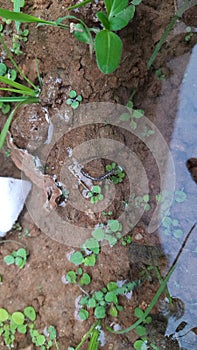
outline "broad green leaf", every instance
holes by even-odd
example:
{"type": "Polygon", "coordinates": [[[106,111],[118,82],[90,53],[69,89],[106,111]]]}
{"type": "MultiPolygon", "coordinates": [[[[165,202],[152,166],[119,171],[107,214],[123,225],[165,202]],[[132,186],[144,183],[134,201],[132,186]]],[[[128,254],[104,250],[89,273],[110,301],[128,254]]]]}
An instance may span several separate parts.
{"type": "Polygon", "coordinates": [[[97,292],[95,292],[94,296],[97,301],[99,301],[103,300],[104,295],[103,292],[99,291],[97,292]]]}
{"type": "Polygon", "coordinates": [[[27,257],[27,251],[23,248],[21,248],[17,250],[17,256],[25,258],[27,257]]]}
{"type": "Polygon", "coordinates": [[[128,0],[113,0],[112,3],[112,5],[110,9],[109,17],[115,16],[116,15],[126,8],[128,5],[128,0]]]}
{"type": "Polygon", "coordinates": [[[98,306],[95,308],[94,315],[97,319],[102,319],[106,317],[106,311],[104,306],[98,306]]]}
{"type": "Polygon", "coordinates": [[[80,286],[85,285],[91,284],[90,283],[91,279],[89,275],[90,274],[84,273],[80,279],[79,281],[79,285],[82,285],[80,286]]]}
{"type": "Polygon", "coordinates": [[[114,0],[104,0],[104,1],[107,11],[108,15],[110,13],[112,5],[114,0]]]}
{"type": "Polygon", "coordinates": [[[87,44],[90,44],[92,40],[91,38],[91,34],[90,33],[85,26],[81,23],[77,23],[76,25],[75,23],[74,31],[73,33],[75,37],[76,38],[81,42],[83,42],[87,44]]]}
{"type": "Polygon", "coordinates": [[[35,341],[36,346],[42,346],[45,342],[45,336],[40,334],[36,337],[36,343],[35,341]]]}
{"type": "Polygon", "coordinates": [[[25,23],[38,23],[52,25],[57,25],[56,22],[41,20],[43,19],[37,18],[37,17],[22,13],[21,12],[19,13],[12,11],[7,10],[2,8],[0,8],[0,16],[6,19],[14,20],[15,21],[19,21],[25,23]]]}
{"type": "Polygon", "coordinates": [[[136,307],[134,313],[136,317],[140,319],[141,318],[142,318],[144,314],[143,310],[138,307],[136,307]]]}
{"type": "Polygon", "coordinates": [[[16,257],[15,259],[15,263],[19,268],[23,268],[25,264],[25,263],[24,259],[20,257],[16,257]]]}
{"type": "Polygon", "coordinates": [[[85,243],[84,242],[84,247],[88,249],[94,253],[97,254],[99,253],[99,247],[100,249],[98,241],[94,238],[93,237],[88,239],[87,239],[85,243]]]}
{"type": "Polygon", "coordinates": [[[51,327],[50,325],[47,329],[47,331],[49,335],[50,340],[54,340],[56,338],[57,334],[55,327],[51,325],[51,327]]]}
{"type": "Polygon", "coordinates": [[[134,118],[138,119],[144,116],[144,111],[140,109],[136,109],[138,110],[133,110],[132,115],[134,118]]]}
{"type": "Polygon", "coordinates": [[[20,325],[17,327],[17,331],[22,334],[26,334],[27,330],[27,325],[23,324],[24,325],[20,325]]]}
{"type": "Polygon", "coordinates": [[[0,76],[2,76],[6,74],[7,68],[5,64],[4,63],[0,63],[0,76]]]}
{"type": "Polygon", "coordinates": [[[99,69],[105,74],[108,74],[113,72],[118,66],[120,62],[122,50],[122,42],[118,35],[110,31],[107,30],[103,30],[96,34],[95,41],[95,46],[96,58],[99,69]]]}
{"type": "Polygon", "coordinates": [[[92,233],[92,235],[96,240],[101,241],[104,239],[104,232],[102,228],[96,228],[92,233]]]}
{"type": "Polygon", "coordinates": [[[109,282],[107,285],[107,287],[108,291],[112,291],[117,289],[118,287],[116,282],[109,282]]]}
{"type": "Polygon", "coordinates": [[[110,25],[110,30],[115,31],[123,29],[124,27],[128,25],[129,21],[134,17],[135,11],[135,6],[133,5],[131,5],[116,15],[109,19],[110,25]]]}
{"type": "Polygon", "coordinates": [[[123,121],[127,121],[131,118],[131,114],[127,113],[124,113],[120,115],[120,120],[123,121]]]}
{"type": "Polygon", "coordinates": [[[36,314],[35,309],[31,306],[29,306],[25,308],[24,311],[25,316],[31,320],[33,323],[36,319],[36,314]]]}
{"type": "Polygon", "coordinates": [[[105,238],[108,242],[110,246],[114,246],[117,242],[117,238],[111,235],[107,234],[106,233],[105,238]]]}
{"type": "Polygon", "coordinates": [[[66,275],[66,280],[70,283],[74,284],[76,281],[76,273],[73,271],[69,271],[66,275]]]}
{"type": "Polygon", "coordinates": [[[90,298],[88,301],[87,306],[89,308],[94,308],[96,305],[96,300],[94,298],[90,298]]]}
{"type": "Polygon", "coordinates": [[[183,231],[181,229],[177,229],[173,231],[173,236],[177,238],[181,238],[183,235],[183,231]]]}
{"type": "Polygon", "coordinates": [[[105,296],[105,301],[110,303],[113,302],[115,304],[119,303],[118,302],[117,296],[116,296],[115,292],[111,291],[113,292],[108,292],[105,296]]]}
{"type": "Polygon", "coordinates": [[[176,191],[175,194],[175,201],[179,203],[184,202],[187,198],[187,196],[185,192],[180,190],[178,191],[176,191]]]}
{"type": "Polygon", "coordinates": [[[96,193],[100,194],[101,192],[101,187],[98,185],[94,186],[93,186],[91,190],[93,193],[96,193]]]}
{"type": "Polygon", "coordinates": [[[140,325],[136,327],[136,331],[139,336],[141,337],[145,335],[146,333],[146,328],[140,325]]]}
{"type": "Polygon", "coordinates": [[[81,320],[85,320],[88,319],[89,315],[89,312],[87,310],[81,309],[79,311],[79,316],[81,320]]]}
{"type": "Polygon", "coordinates": [[[85,257],[84,261],[84,265],[87,266],[94,266],[96,262],[96,259],[95,254],[92,254],[90,255],[86,257],[85,257]]]}
{"type": "Polygon", "coordinates": [[[81,252],[75,252],[71,255],[70,260],[71,262],[76,265],[79,265],[83,263],[84,258],[81,252]]]}
{"type": "Polygon", "coordinates": [[[24,314],[21,312],[14,312],[11,317],[12,321],[17,325],[22,325],[24,322],[24,318],[25,320],[24,314]]]}
{"type": "Polygon", "coordinates": [[[120,224],[118,220],[109,220],[108,223],[110,228],[112,232],[118,232],[116,231],[120,230],[120,224]]]}
{"type": "Polygon", "coordinates": [[[9,317],[9,315],[6,309],[0,308],[0,323],[6,321],[9,317]]]}
{"type": "Polygon", "coordinates": [[[96,15],[100,21],[103,25],[105,29],[109,29],[110,25],[109,22],[108,17],[104,12],[100,11],[96,14],[96,15]]]}
{"type": "Polygon", "coordinates": [[[117,317],[118,315],[118,311],[114,305],[111,305],[110,309],[109,310],[109,314],[113,317],[117,317]]]}
{"type": "Polygon", "coordinates": [[[148,348],[146,344],[143,340],[138,340],[134,342],[134,348],[137,350],[148,350],[148,348]]]}
{"type": "Polygon", "coordinates": [[[15,260],[13,256],[12,255],[8,255],[4,257],[4,262],[8,265],[14,264],[15,260]]]}
{"type": "Polygon", "coordinates": [[[75,90],[71,90],[69,94],[70,98],[72,99],[76,97],[77,95],[76,91],[75,90]]]}
{"type": "Polygon", "coordinates": [[[170,217],[165,217],[162,222],[162,225],[167,228],[171,228],[170,227],[172,224],[172,218],[170,217]]]}

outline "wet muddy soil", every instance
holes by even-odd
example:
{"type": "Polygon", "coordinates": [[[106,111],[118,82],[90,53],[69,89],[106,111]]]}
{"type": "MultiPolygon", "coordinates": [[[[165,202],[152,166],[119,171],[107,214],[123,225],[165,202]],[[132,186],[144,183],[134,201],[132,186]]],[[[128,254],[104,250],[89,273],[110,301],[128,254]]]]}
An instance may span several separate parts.
{"type": "MultiPolygon", "coordinates": [[[[10,129],[14,144],[18,149],[26,149],[32,157],[38,156],[44,163],[43,173],[55,181],[59,181],[76,194],[71,203],[65,200],[65,205],[58,206],[59,197],[44,192],[47,187],[37,188],[36,168],[31,168],[34,185],[33,191],[36,199],[36,211],[32,209],[31,198],[19,219],[23,231],[12,230],[6,237],[9,241],[0,240],[0,271],[3,281],[0,285],[0,306],[12,312],[23,309],[28,305],[33,305],[37,313],[36,327],[41,331],[47,326],[54,325],[57,330],[57,339],[60,349],[67,349],[78,344],[93,322],[93,314],[87,321],[81,322],[75,318],[76,300],[83,292],[78,285],[62,284],[62,276],[74,268],[67,256],[84,242],[86,236],[79,237],[80,227],[91,230],[100,223],[105,225],[109,217],[106,213],[111,212],[110,219],[117,219],[124,212],[132,193],[136,196],[150,195],[150,207],[146,212],[141,202],[136,206],[140,213],[140,217],[136,225],[130,225],[129,234],[132,238],[132,244],[124,246],[119,242],[111,248],[108,243],[102,247],[95,267],[85,267],[84,271],[90,274],[92,280],[90,286],[83,287],[86,293],[102,289],[110,281],[126,280],[131,281],[141,278],[141,271],[145,272],[146,277],[143,282],[134,292],[131,300],[121,297],[120,301],[124,308],[115,320],[110,315],[103,321],[104,327],[114,322],[126,328],[136,320],[133,309],[140,307],[145,310],[160,285],[155,273],[146,274],[148,265],[157,266],[164,277],[181,245],[181,241],[166,237],[167,250],[162,248],[158,229],[149,234],[148,227],[157,204],[155,197],[161,190],[160,180],[162,176],[159,172],[154,147],[150,149],[152,135],[149,120],[158,129],[169,146],[176,123],[180,86],[193,48],[196,43],[195,33],[189,42],[184,41],[186,26],[195,27],[197,15],[196,6],[185,12],[182,19],[177,24],[157,56],[153,66],[149,71],[146,65],[157,43],[176,10],[176,1],[154,1],[144,1],[137,7],[134,19],[120,34],[124,46],[120,67],[111,75],[103,75],[97,67],[94,56],[90,57],[88,47],[76,41],[68,31],[52,27],[29,25],[29,35],[28,42],[22,45],[23,54],[15,59],[23,71],[34,83],[38,84],[36,65],[37,60],[42,81],[42,90],[39,104],[21,107],[15,116],[10,129]],[[122,182],[112,187],[113,202],[98,206],[98,211],[92,210],[89,199],[84,197],[84,192],[90,189],[92,184],[101,185],[103,191],[108,191],[112,184],[107,180],[101,183],[82,178],[80,171],[81,167],[94,178],[106,173],[106,165],[115,160],[106,156],[98,156],[92,160],[90,143],[89,154],[83,154],[82,143],[103,138],[109,139],[125,145],[133,153],[132,185],[124,162],[123,169],[126,175],[122,182]],[[83,104],[102,102],[125,105],[135,90],[133,101],[136,109],[143,109],[147,118],[140,135],[133,129],[129,131],[107,122],[94,123],[81,126],[81,112],[73,109],[65,103],[72,89],[83,97],[83,104]],[[42,220],[35,218],[47,200],[59,218],[73,227],[66,236],[66,242],[57,232],[56,222],[52,219],[42,220]],[[30,253],[25,269],[20,270],[15,266],[7,266],[3,261],[4,256],[19,248],[17,242],[24,245],[30,253]],[[73,173],[68,173],[67,166],[75,164],[76,158],[78,167],[73,173]],[[145,174],[148,185],[141,189],[145,174]],[[78,158],[72,152],[79,145],[78,158]],[[154,74],[161,68],[163,77],[154,74]],[[82,211],[80,199],[86,202],[82,211]],[[180,62],[179,57],[185,58],[180,62]]],[[[24,12],[50,20],[66,15],[66,8],[72,2],[57,0],[47,0],[27,1],[24,12]]],[[[158,317],[158,307],[153,307],[154,319],[148,330],[148,338],[160,349],[181,349],[179,342],[165,336],[167,319],[162,316],[158,317]]],[[[106,350],[134,349],[133,344],[138,337],[135,331],[118,336],[105,331],[106,344],[101,349],[106,350]]],[[[22,163],[22,172],[14,166],[16,156],[8,157],[6,144],[0,155],[1,169],[1,176],[23,177],[27,174],[22,163]]],[[[172,150],[191,153],[191,159],[193,156],[192,132],[184,138],[189,142],[173,141],[172,150]]],[[[71,14],[78,15],[90,25],[96,25],[95,14],[98,4],[71,14]]],[[[190,210],[182,207],[173,209],[175,214],[179,211],[180,216],[185,212],[183,224],[185,235],[194,217],[195,208],[190,210]]],[[[15,349],[29,349],[30,339],[21,335],[16,340],[15,349]]],[[[190,254],[190,267],[196,265],[196,254],[190,254]]],[[[160,157],[160,162],[167,166],[166,154],[160,157]]],[[[188,182],[188,193],[195,191],[195,187],[188,182]]],[[[8,1],[2,1],[1,7],[9,8],[8,1]]],[[[189,288],[185,296],[188,303],[191,297],[189,288]]],[[[7,118],[1,115],[1,127],[7,118]]],[[[156,145],[159,151],[161,145],[155,137],[156,145]]],[[[180,179],[178,186],[184,185],[184,179],[180,179]]],[[[0,349],[6,348],[0,339],[0,349]]],[[[131,208],[135,213],[136,201],[131,208]]],[[[11,34],[6,39],[8,44],[11,39],[11,34]]],[[[106,143],[106,150],[110,149],[110,144],[106,143]]],[[[86,343],[81,349],[87,349],[86,343]]],[[[190,161],[188,168],[193,168],[190,161]]],[[[175,319],[177,314],[173,309],[175,319]]]]}

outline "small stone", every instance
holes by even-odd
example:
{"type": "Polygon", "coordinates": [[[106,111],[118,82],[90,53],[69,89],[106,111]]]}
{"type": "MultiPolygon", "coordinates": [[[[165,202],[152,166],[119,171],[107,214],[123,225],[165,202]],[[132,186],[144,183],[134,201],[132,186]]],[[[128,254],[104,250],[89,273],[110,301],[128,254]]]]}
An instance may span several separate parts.
{"type": "Polygon", "coordinates": [[[138,241],[143,239],[143,237],[141,233],[137,233],[135,236],[135,240],[137,240],[138,241]]]}

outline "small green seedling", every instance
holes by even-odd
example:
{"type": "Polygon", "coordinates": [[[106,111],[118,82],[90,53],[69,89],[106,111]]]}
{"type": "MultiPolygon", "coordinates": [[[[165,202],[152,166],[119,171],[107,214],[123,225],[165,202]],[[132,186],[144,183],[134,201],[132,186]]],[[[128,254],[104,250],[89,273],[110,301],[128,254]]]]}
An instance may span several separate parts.
{"type": "Polygon", "coordinates": [[[149,194],[146,194],[142,196],[137,196],[133,193],[132,195],[131,193],[130,199],[131,197],[131,202],[129,202],[129,205],[131,205],[135,208],[142,208],[146,211],[149,211],[151,207],[150,208],[149,200],[150,202],[150,198],[149,194]]]}
{"type": "Polygon", "coordinates": [[[103,196],[101,192],[101,187],[98,185],[94,186],[90,189],[92,190],[88,192],[87,195],[89,197],[92,204],[96,204],[99,200],[103,200],[104,197],[103,196]]]}
{"type": "Polygon", "coordinates": [[[183,235],[183,231],[180,227],[180,225],[179,220],[175,219],[174,219],[169,215],[170,216],[165,217],[163,221],[162,220],[162,225],[164,229],[164,234],[168,235],[172,235],[177,239],[182,237],[183,235]]]}
{"type": "Polygon", "coordinates": [[[151,129],[146,125],[145,124],[144,129],[144,130],[140,133],[141,137],[145,138],[143,137],[149,137],[155,134],[155,131],[151,129]]]}
{"type": "MultiPolygon", "coordinates": [[[[134,342],[134,348],[137,350],[149,350],[147,349],[154,350],[158,350],[160,349],[156,346],[155,346],[153,342],[149,341],[148,336],[147,338],[147,333],[145,325],[148,324],[149,324],[153,321],[152,320],[151,316],[148,316],[144,319],[143,324],[144,325],[140,325],[136,326],[135,330],[138,335],[141,338],[134,342]]],[[[136,307],[134,312],[136,317],[139,319],[144,318],[144,311],[138,307],[136,307]]]]}
{"type": "MultiPolygon", "coordinates": [[[[173,217],[168,209],[171,203],[171,199],[172,195],[169,191],[163,191],[157,195],[156,196],[156,201],[160,203],[161,209],[161,217],[165,217],[162,221],[162,225],[164,229],[164,234],[171,236],[169,235],[171,235],[178,239],[182,237],[183,235],[183,230],[181,229],[179,220],[174,218],[173,217]]],[[[174,199],[173,203],[183,203],[187,198],[187,194],[182,190],[176,190],[174,193],[174,199]]]]}
{"type": "Polygon", "coordinates": [[[24,335],[29,332],[31,337],[32,343],[37,346],[41,350],[47,350],[51,348],[54,344],[57,350],[60,350],[56,341],[56,331],[54,326],[50,326],[44,330],[45,335],[38,332],[35,328],[34,323],[36,320],[36,313],[35,309],[31,306],[26,306],[23,312],[19,311],[14,312],[10,315],[7,310],[3,308],[0,308],[0,337],[2,337],[5,345],[9,348],[14,348],[15,337],[17,332],[24,335]]]}
{"type": "Polygon", "coordinates": [[[120,120],[123,121],[129,121],[131,129],[135,130],[137,127],[137,120],[143,117],[144,115],[144,111],[140,109],[133,109],[133,103],[130,99],[126,105],[127,110],[129,111],[122,114],[121,113],[120,120]]]}
{"type": "Polygon", "coordinates": [[[187,26],[185,30],[187,34],[185,36],[185,41],[188,42],[190,41],[193,35],[192,28],[189,26],[187,26]]]}
{"type": "Polygon", "coordinates": [[[160,68],[156,70],[155,73],[155,74],[159,80],[166,80],[166,77],[164,73],[163,73],[161,68],[160,68]]]}
{"type": "Polygon", "coordinates": [[[91,281],[91,278],[89,274],[87,273],[83,273],[83,272],[82,268],[78,268],[78,270],[76,272],[72,270],[68,271],[69,272],[65,275],[65,279],[68,283],[73,284],[77,283],[80,287],[81,286],[89,285],[91,281]]]}
{"type": "Polygon", "coordinates": [[[66,101],[67,105],[70,105],[73,109],[77,109],[78,108],[81,101],[82,101],[82,97],[81,95],[77,95],[76,91],[75,90],[71,90],[69,94],[69,98],[66,101]]]}
{"type": "Polygon", "coordinates": [[[108,313],[111,317],[118,317],[118,312],[123,310],[123,307],[119,304],[118,295],[126,295],[132,291],[138,286],[140,282],[138,281],[136,282],[122,283],[120,288],[117,282],[109,282],[106,287],[102,288],[102,290],[94,292],[92,295],[87,295],[81,298],[80,302],[81,308],[79,311],[79,316],[82,320],[86,320],[89,316],[90,313],[89,310],[92,309],[94,310],[94,317],[97,319],[104,319],[108,313]]]}
{"type": "Polygon", "coordinates": [[[117,184],[123,181],[124,177],[125,177],[125,173],[124,173],[123,169],[114,162],[110,165],[111,164],[106,165],[106,169],[107,171],[111,171],[111,170],[115,169],[115,170],[114,174],[110,176],[111,181],[115,184],[117,184]]]}
{"type": "Polygon", "coordinates": [[[22,30],[20,29],[18,33],[19,34],[14,34],[13,37],[13,44],[11,50],[14,54],[19,55],[23,54],[22,53],[21,48],[21,42],[27,42],[28,40],[29,31],[28,29],[22,30]]]}
{"type": "MultiPolygon", "coordinates": [[[[8,68],[2,61],[0,64],[0,76],[11,80],[14,82],[17,76],[16,70],[8,68]]],[[[9,113],[11,107],[9,103],[4,102],[0,102],[0,109],[1,109],[3,114],[5,114],[9,113]]]]}
{"type": "Polygon", "coordinates": [[[13,251],[11,255],[8,255],[4,257],[4,261],[7,265],[11,265],[14,264],[20,268],[21,269],[25,266],[27,259],[28,253],[26,249],[22,248],[19,249],[15,251],[13,251]]]}
{"type": "Polygon", "coordinates": [[[132,243],[132,239],[131,234],[130,236],[129,234],[125,236],[120,239],[122,245],[125,246],[126,246],[132,243]]]}

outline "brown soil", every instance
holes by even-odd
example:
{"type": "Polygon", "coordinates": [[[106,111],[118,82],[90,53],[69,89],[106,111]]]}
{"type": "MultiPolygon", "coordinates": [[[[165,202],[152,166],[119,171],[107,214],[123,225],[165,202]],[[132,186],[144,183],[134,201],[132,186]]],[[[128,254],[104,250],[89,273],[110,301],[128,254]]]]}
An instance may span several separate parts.
{"type": "MultiPolygon", "coordinates": [[[[154,197],[160,190],[160,179],[156,161],[147,146],[134,135],[106,124],[91,125],[71,130],[76,123],[74,112],[62,102],[68,97],[69,90],[73,89],[83,96],[83,103],[98,102],[110,102],[125,105],[135,88],[134,107],[144,109],[147,117],[158,127],[168,144],[170,141],[174,126],[179,88],[191,50],[196,42],[196,35],[192,37],[189,43],[184,42],[184,22],[180,21],[157,56],[153,67],[148,71],[146,66],[155,46],[175,12],[174,1],[155,1],[145,1],[137,7],[135,18],[120,34],[124,47],[120,67],[111,75],[102,75],[95,62],[95,56],[91,60],[87,46],[76,41],[68,31],[50,27],[29,25],[30,35],[27,43],[22,45],[23,54],[17,57],[17,61],[24,72],[31,80],[37,83],[37,75],[35,67],[35,54],[38,61],[39,69],[43,82],[40,105],[26,106],[17,113],[11,127],[15,145],[21,148],[25,148],[31,153],[45,159],[47,167],[46,172],[50,175],[57,175],[58,180],[62,181],[62,165],[68,157],[68,148],[73,148],[88,140],[101,137],[108,137],[123,143],[132,150],[143,165],[148,177],[152,208],[156,206],[154,197]],[[48,147],[44,150],[43,143],[47,138],[48,127],[45,117],[45,107],[53,118],[61,114],[66,122],[66,135],[58,139],[48,155],[48,147]],[[186,59],[181,66],[174,67],[170,65],[171,60],[183,55],[186,59]],[[166,77],[165,84],[157,78],[153,71],[161,67],[166,77]],[[154,116],[158,107],[160,114],[159,118],[154,116]],[[30,121],[31,117],[36,115],[35,121],[30,121]]],[[[93,322],[93,316],[86,322],[77,321],[74,317],[76,299],[82,292],[77,285],[64,285],[61,280],[62,275],[74,267],[68,260],[67,256],[73,248],[57,242],[37,228],[28,212],[24,210],[19,219],[23,228],[30,230],[30,237],[25,237],[24,230],[19,238],[18,232],[13,230],[5,237],[11,240],[18,241],[28,248],[30,253],[26,267],[21,270],[13,266],[7,266],[3,261],[3,257],[19,247],[17,243],[0,241],[0,269],[0,274],[3,278],[3,282],[0,286],[0,305],[11,312],[22,309],[28,305],[34,306],[38,315],[36,325],[39,331],[52,324],[56,327],[58,335],[57,339],[60,349],[66,349],[70,346],[76,346],[93,322]]],[[[120,242],[112,248],[107,245],[102,247],[96,266],[84,268],[92,277],[91,285],[84,288],[87,292],[101,290],[109,281],[126,280],[135,280],[144,265],[150,265],[145,251],[138,255],[129,248],[122,246],[120,242]],[[135,260],[141,264],[136,268],[135,260]]],[[[135,321],[133,309],[138,306],[146,308],[152,299],[159,285],[155,276],[136,290],[132,299],[121,298],[121,303],[124,307],[124,311],[120,312],[117,320],[124,329],[135,321]]],[[[49,1],[39,0],[35,1],[27,1],[24,12],[50,20],[53,20],[66,14],[65,10],[71,1],[53,0],[49,1]]],[[[89,211],[83,212],[72,207],[69,203],[66,207],[56,209],[61,217],[72,224],[91,228],[99,222],[107,220],[99,213],[94,215],[89,211]]],[[[134,241],[143,246],[156,246],[160,254],[160,239],[157,230],[150,235],[146,229],[154,209],[143,215],[137,226],[130,233],[134,241]]],[[[133,343],[137,338],[136,331],[117,336],[105,331],[106,345],[101,349],[108,350],[133,349],[133,343]]],[[[124,209],[123,203],[127,201],[130,191],[128,177],[117,187],[114,202],[104,210],[113,212],[113,218],[117,218],[124,209]]],[[[179,349],[179,345],[164,336],[166,324],[163,320],[155,326],[158,332],[153,338],[159,349],[179,349]]],[[[1,169],[1,176],[21,177],[21,173],[5,155],[6,145],[0,155],[1,169]]],[[[97,176],[105,172],[105,165],[109,163],[109,159],[98,159],[87,164],[84,169],[93,176],[97,176]]],[[[186,12],[183,19],[187,25],[196,26],[196,6],[186,12]]],[[[92,7],[79,12],[82,19],[87,17],[89,25],[95,24],[95,17],[92,13],[92,7]]],[[[15,349],[26,349],[30,343],[30,339],[19,335],[15,349]]],[[[170,263],[166,256],[161,265],[159,260],[151,260],[153,265],[159,265],[164,276],[170,263]]],[[[108,316],[104,323],[108,325],[114,320],[108,316]]],[[[2,1],[1,7],[9,8],[7,1],[2,1]]],[[[0,341],[0,349],[5,349],[4,345],[0,341]]],[[[2,126],[6,116],[2,116],[2,126]]],[[[155,307],[152,312],[159,313],[155,307]]],[[[169,253],[173,250],[169,244],[169,253]]],[[[87,349],[86,343],[81,349],[87,349]]],[[[79,187],[81,194],[84,187],[79,187]]]]}

